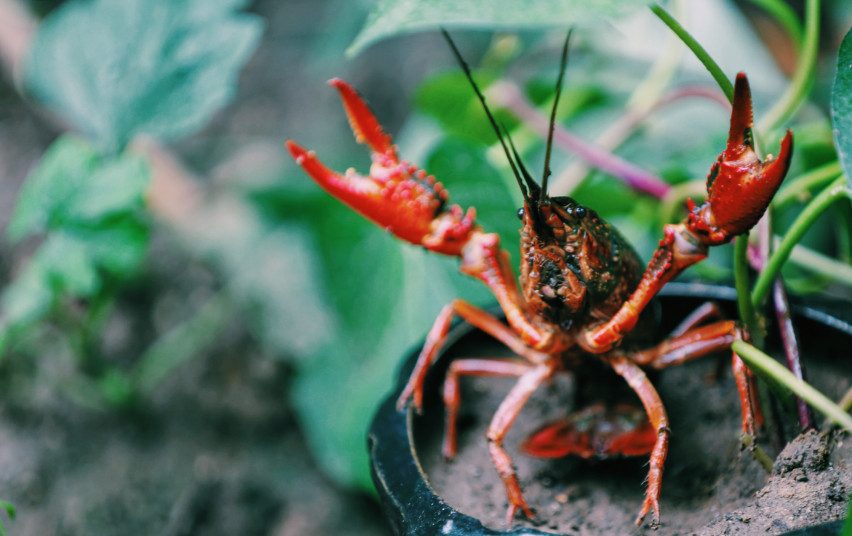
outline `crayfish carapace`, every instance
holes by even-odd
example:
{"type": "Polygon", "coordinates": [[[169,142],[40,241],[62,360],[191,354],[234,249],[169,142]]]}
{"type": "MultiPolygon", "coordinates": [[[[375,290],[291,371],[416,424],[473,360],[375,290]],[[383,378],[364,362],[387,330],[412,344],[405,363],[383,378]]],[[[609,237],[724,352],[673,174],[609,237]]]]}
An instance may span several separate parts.
{"type": "MultiPolygon", "coordinates": [[[[606,438],[605,454],[651,454],[646,493],[636,524],[652,511],[655,524],[659,518],[659,497],[670,432],[663,402],[642,369],[662,369],[726,349],[746,334],[736,322],[716,319],[712,307],[706,307],[689,316],[661,344],[643,349],[620,347],[651,300],[666,283],[689,266],[705,258],[709,247],[726,243],[756,225],[787,172],[792,152],[792,134],[787,131],[777,157],[761,161],[753,148],[751,94],[745,73],[737,74],[727,146],[712,165],[707,180],[707,199],[701,206],[688,202],[689,215],[682,223],[666,225],[658,247],[643,273],[641,260],[620,234],[592,210],[567,197],[550,197],[547,188],[555,111],[567,62],[568,38],[564,43],[541,185],[535,181],[521,160],[506,130],[499,127],[453,41],[443,32],[484,109],[514,173],[525,202],[518,213],[522,222],[520,289],[497,234],[487,232],[475,223],[475,211],[449,204],[447,191],[436,179],[414,165],[399,158],[396,147],[356,91],[341,79],[329,81],[339,92],[356,138],[370,147],[373,162],[367,177],[350,170],[341,175],[324,167],[314,154],[287,140],[287,146],[294,159],[322,188],[367,218],[402,239],[435,252],[460,257],[462,272],[482,281],[491,290],[505,315],[506,323],[466,301],[456,300],[444,307],[429,332],[414,369],[397,403],[401,411],[410,402],[421,412],[425,374],[443,345],[453,317],[458,316],[500,341],[519,357],[515,359],[455,359],[450,365],[442,392],[447,411],[443,454],[451,459],[456,452],[456,420],[460,403],[459,379],[464,376],[517,377],[517,382],[499,406],[487,430],[489,452],[509,498],[507,519],[510,523],[519,508],[529,518],[534,516],[523,496],[511,458],[503,445],[504,438],[533,392],[557,372],[570,366],[563,356],[581,349],[588,358],[602,360],[627,382],[640,399],[648,420],[606,438]]],[[[537,432],[524,446],[530,452],[552,452],[562,446],[564,452],[595,454],[576,442],[596,442],[602,438],[576,433],[572,419],[537,432]]],[[[736,354],[732,355],[732,367],[741,404],[743,434],[753,434],[762,421],[752,374],[736,354]]],[[[612,417],[607,411],[586,411],[587,429],[595,435],[595,421],[612,417]]]]}

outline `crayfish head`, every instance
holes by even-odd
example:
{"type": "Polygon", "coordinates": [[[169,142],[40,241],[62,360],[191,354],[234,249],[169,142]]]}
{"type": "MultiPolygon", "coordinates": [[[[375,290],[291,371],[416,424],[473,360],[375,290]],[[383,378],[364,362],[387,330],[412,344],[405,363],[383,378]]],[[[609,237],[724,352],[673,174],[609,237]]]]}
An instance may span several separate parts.
{"type": "Polygon", "coordinates": [[[752,106],[749,84],[744,73],[739,73],[736,80],[729,136],[726,148],[712,166],[707,179],[708,196],[706,203],[696,207],[690,200],[689,205],[690,214],[687,224],[692,231],[709,245],[715,245],[727,242],[737,235],[745,233],[759,221],[787,173],[792,155],[792,133],[788,130],[782,141],[777,158],[770,155],[764,161],[760,160],[754,148],[752,106]]]}
{"type": "Polygon", "coordinates": [[[518,212],[524,224],[521,233],[521,280],[522,290],[529,309],[546,321],[566,331],[585,322],[588,316],[603,313],[609,301],[614,303],[620,299],[620,287],[634,285],[638,274],[641,270],[636,255],[617,232],[594,212],[568,197],[548,197],[538,202],[528,203],[518,212]]]}

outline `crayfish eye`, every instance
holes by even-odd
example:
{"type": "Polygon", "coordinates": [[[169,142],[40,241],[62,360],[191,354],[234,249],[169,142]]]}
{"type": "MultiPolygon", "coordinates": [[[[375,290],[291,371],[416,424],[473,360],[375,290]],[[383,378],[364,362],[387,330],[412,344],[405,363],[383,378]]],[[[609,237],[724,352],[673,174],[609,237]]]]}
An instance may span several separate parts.
{"type": "Polygon", "coordinates": [[[517,216],[519,220],[523,220],[525,212],[524,208],[522,207],[520,208],[519,208],[517,212],[517,216]]]}
{"type": "Polygon", "coordinates": [[[583,218],[584,217],[586,213],[586,209],[585,208],[581,206],[577,206],[574,210],[574,215],[579,218],[583,218]]]}

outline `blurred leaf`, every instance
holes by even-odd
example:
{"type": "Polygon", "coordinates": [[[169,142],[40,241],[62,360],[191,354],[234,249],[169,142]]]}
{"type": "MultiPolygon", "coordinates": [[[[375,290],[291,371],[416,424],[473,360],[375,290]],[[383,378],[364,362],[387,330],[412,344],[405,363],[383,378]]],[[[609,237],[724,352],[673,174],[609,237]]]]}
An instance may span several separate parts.
{"type": "Polygon", "coordinates": [[[514,203],[512,195],[507,189],[507,183],[514,185],[514,179],[504,180],[497,171],[486,161],[483,147],[449,137],[435,148],[427,160],[425,167],[447,187],[451,203],[459,204],[463,208],[473,207],[476,209],[477,221],[485,230],[500,233],[503,248],[509,252],[513,259],[512,266],[516,265],[519,257],[519,235],[520,223],[517,217],[518,206],[514,203]]]}
{"type": "MultiPolygon", "coordinates": [[[[459,137],[486,144],[496,143],[496,138],[493,129],[489,122],[464,73],[457,71],[436,75],[419,86],[415,97],[416,105],[422,112],[436,119],[447,132],[459,137]]],[[[496,120],[511,129],[516,126],[517,120],[509,113],[501,109],[494,109],[493,112],[496,120]]],[[[498,78],[498,73],[478,71],[474,78],[483,90],[498,78]]]]}
{"type": "MultiPolygon", "coordinates": [[[[16,510],[15,506],[11,503],[7,501],[0,500],[0,509],[6,512],[7,517],[11,520],[14,520],[16,516],[16,510]]],[[[4,525],[0,519],[0,536],[6,536],[7,533],[4,525]]]]}
{"type": "Polygon", "coordinates": [[[852,30],[849,30],[844,38],[839,51],[835,79],[832,91],[831,108],[835,140],[839,156],[848,181],[852,184],[852,30]]]}
{"type": "Polygon", "coordinates": [[[26,180],[8,228],[9,236],[16,241],[26,236],[72,225],[90,225],[143,206],[144,194],[149,182],[149,170],[143,158],[136,155],[125,154],[113,159],[101,159],[86,142],[72,136],[65,136],[56,141],[46,152],[38,166],[26,180]]]}
{"type": "Polygon", "coordinates": [[[16,240],[35,233],[46,233],[44,241],[14,281],[6,287],[2,300],[2,317],[0,327],[5,342],[10,330],[22,328],[45,316],[59,297],[66,295],[85,299],[92,298],[102,290],[105,274],[121,280],[132,274],[144,258],[149,238],[148,228],[139,215],[150,176],[147,164],[140,156],[125,154],[105,159],[97,155],[90,146],[78,138],[67,136],[57,140],[25,182],[9,226],[9,235],[16,240]]]}
{"type": "Polygon", "coordinates": [[[65,136],[56,141],[44,154],[38,166],[30,175],[24,184],[7,230],[9,237],[13,240],[19,240],[28,235],[43,232],[56,224],[56,216],[64,211],[64,205],[67,200],[74,197],[78,189],[97,165],[97,156],[85,142],[72,136],[65,136]]]}
{"type": "Polygon", "coordinates": [[[364,27],[347,50],[346,54],[350,56],[357,54],[373,43],[389,36],[442,27],[488,29],[525,29],[547,27],[566,28],[577,25],[591,25],[607,19],[622,16],[646,5],[647,1],[639,0],[470,0],[463,2],[451,0],[379,0],[368,18],[364,27]]]}
{"type": "Polygon", "coordinates": [[[45,20],[38,33],[27,64],[27,84],[37,96],[105,150],[118,152],[135,134],[147,134],[162,140],[176,138],[196,131],[234,95],[237,73],[256,47],[263,25],[257,16],[235,12],[244,6],[246,0],[188,0],[177,2],[166,0],[90,0],[74,0],[60,7],[45,20]]]}

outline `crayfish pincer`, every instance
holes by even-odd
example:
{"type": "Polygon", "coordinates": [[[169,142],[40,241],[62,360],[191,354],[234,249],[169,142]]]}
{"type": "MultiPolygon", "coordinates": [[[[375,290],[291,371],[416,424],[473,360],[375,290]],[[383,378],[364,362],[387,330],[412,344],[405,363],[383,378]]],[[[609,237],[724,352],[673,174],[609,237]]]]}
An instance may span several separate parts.
{"type": "MultiPolygon", "coordinates": [[[[428,369],[443,346],[453,318],[457,316],[499,340],[518,356],[512,359],[456,359],[450,364],[442,393],[447,412],[443,452],[448,459],[456,454],[456,421],[460,404],[459,380],[465,376],[494,376],[518,379],[498,408],[486,431],[489,451],[508,498],[507,523],[520,511],[530,519],[534,516],[524,497],[510,455],[504,447],[504,438],[533,392],[559,371],[583,366],[583,360],[598,360],[610,366],[637,394],[647,418],[623,429],[606,426],[606,420],[630,410],[583,408],[573,417],[537,432],[523,446],[529,453],[562,452],[584,456],[651,455],[645,497],[636,521],[639,525],[650,511],[657,523],[663,470],[669,442],[669,423],[664,405],[643,369],[662,369],[723,350],[745,335],[735,321],[719,320],[712,307],[705,307],[685,319],[668,337],[654,347],[637,349],[620,343],[631,334],[643,310],[665,284],[689,266],[705,258],[709,249],[749,230],[760,219],[787,172],[792,152],[792,135],[788,130],[777,156],[761,162],[753,147],[751,94],[745,73],[737,74],[727,146],[712,165],[707,180],[707,200],[699,206],[690,201],[688,217],[679,224],[666,225],[657,249],[644,271],[640,259],[624,238],[595,212],[568,197],[550,197],[547,188],[554,119],[552,112],[542,182],[535,181],[521,160],[507,131],[498,125],[452,40],[444,33],[503,148],[525,202],[520,210],[521,261],[519,282],[515,277],[498,237],[475,224],[475,210],[452,205],[442,184],[422,169],[399,158],[396,147],[356,91],[341,79],[329,83],[338,90],[356,138],[371,148],[372,164],[367,176],[351,170],[342,175],[327,168],[313,154],[290,140],[286,145],[294,159],[322,188],[368,219],[402,239],[435,252],[460,257],[461,271],[483,282],[492,291],[505,316],[505,321],[461,299],[444,306],[429,332],[414,369],[397,403],[401,411],[410,403],[422,412],[424,382],[428,369]],[[578,355],[578,347],[584,357],[567,359],[566,354],[578,355]],[[580,421],[585,422],[583,434],[575,428],[580,421]]],[[[732,353],[733,372],[741,404],[743,433],[753,434],[762,422],[753,376],[737,355],[732,353]]],[[[554,105],[558,102],[567,61],[568,41],[566,37],[554,105]]]]}

